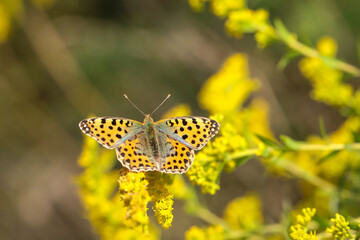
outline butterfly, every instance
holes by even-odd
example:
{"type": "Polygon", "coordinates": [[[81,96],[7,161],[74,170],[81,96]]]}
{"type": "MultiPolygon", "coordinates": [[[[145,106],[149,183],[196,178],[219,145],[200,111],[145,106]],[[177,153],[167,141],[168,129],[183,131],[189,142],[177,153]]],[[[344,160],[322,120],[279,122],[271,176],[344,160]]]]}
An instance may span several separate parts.
{"type": "MultiPolygon", "coordinates": [[[[79,123],[80,129],[87,135],[93,138],[106,148],[111,149],[116,149],[116,154],[118,159],[122,165],[132,171],[158,171],[168,173],[185,173],[191,166],[195,157],[194,150],[200,150],[218,131],[220,127],[218,121],[203,117],[177,117],[165,119],[155,122],[151,119],[151,114],[145,114],[132,103],[125,94],[124,95],[145,117],[143,123],[125,118],[117,117],[96,117],[85,119],[79,123]]],[[[154,112],[161,106],[170,95],[152,112],[154,112]]]]}

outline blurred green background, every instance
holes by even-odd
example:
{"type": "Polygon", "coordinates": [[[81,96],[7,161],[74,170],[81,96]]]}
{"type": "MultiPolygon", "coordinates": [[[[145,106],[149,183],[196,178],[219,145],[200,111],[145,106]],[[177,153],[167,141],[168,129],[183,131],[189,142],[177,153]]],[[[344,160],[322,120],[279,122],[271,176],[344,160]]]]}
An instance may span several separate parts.
{"type": "MultiPolygon", "coordinates": [[[[258,49],[251,35],[238,40],[227,36],[223,28],[223,21],[207,10],[201,13],[192,12],[186,1],[164,0],[64,0],[60,1],[42,0],[25,1],[15,0],[0,0],[0,34],[3,38],[0,47],[0,160],[0,239],[97,239],[86,219],[74,185],[74,177],[82,171],[77,165],[77,159],[81,151],[83,137],[77,123],[91,114],[98,116],[120,116],[142,121],[143,116],[121,96],[125,93],[145,112],[151,112],[170,92],[172,96],[153,117],[157,121],[168,109],[181,103],[190,104],[194,115],[209,115],[197,105],[197,93],[206,79],[219,69],[224,60],[231,54],[242,51],[248,55],[251,75],[261,81],[262,87],[258,94],[269,102],[272,128],[276,135],[284,134],[301,140],[311,133],[319,133],[318,116],[323,117],[327,131],[335,130],[343,120],[336,110],[314,101],[309,97],[310,85],[299,72],[296,60],[283,71],[277,70],[277,63],[285,51],[284,46],[276,44],[265,50],[258,49]]],[[[269,11],[271,19],[280,18],[292,32],[296,32],[300,40],[313,47],[320,36],[329,35],[339,42],[339,58],[357,66],[359,56],[356,49],[356,40],[360,33],[360,2],[347,0],[265,1],[249,1],[249,8],[264,8],[269,11]]],[[[300,198],[295,182],[266,175],[264,167],[258,161],[250,161],[230,174],[222,174],[221,189],[215,196],[203,196],[203,200],[213,212],[222,215],[225,205],[232,199],[248,191],[259,192],[264,204],[264,213],[267,222],[276,222],[280,217],[284,202],[296,203],[300,198]]],[[[164,239],[183,239],[183,233],[193,224],[202,224],[199,220],[183,214],[181,201],[175,203],[173,227],[163,233],[164,239]]]]}

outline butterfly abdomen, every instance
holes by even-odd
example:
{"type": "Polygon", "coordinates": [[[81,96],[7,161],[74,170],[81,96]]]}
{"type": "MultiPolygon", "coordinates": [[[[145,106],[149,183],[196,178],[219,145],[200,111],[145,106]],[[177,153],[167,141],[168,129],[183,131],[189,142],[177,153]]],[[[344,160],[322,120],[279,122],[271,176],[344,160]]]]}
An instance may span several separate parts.
{"type": "Polygon", "coordinates": [[[150,148],[154,158],[157,159],[159,159],[159,145],[157,136],[156,131],[154,124],[150,122],[151,123],[145,123],[145,135],[149,144],[150,148]]]}

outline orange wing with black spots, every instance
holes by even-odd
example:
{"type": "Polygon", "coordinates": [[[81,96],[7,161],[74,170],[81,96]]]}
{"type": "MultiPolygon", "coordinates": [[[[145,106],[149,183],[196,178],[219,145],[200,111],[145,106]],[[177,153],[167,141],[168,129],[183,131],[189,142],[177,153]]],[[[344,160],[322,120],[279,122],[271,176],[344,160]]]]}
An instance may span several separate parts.
{"type": "Polygon", "coordinates": [[[171,138],[180,142],[191,148],[196,150],[200,150],[218,131],[220,127],[219,123],[214,120],[202,117],[176,117],[158,121],[155,124],[156,128],[171,138]]]}
{"type": "Polygon", "coordinates": [[[118,159],[122,165],[130,170],[138,172],[143,171],[151,171],[158,170],[158,166],[153,159],[152,159],[144,152],[144,148],[143,144],[141,140],[142,135],[140,134],[132,137],[128,139],[116,148],[116,154],[118,159]]]}
{"type": "Polygon", "coordinates": [[[136,134],[141,131],[143,127],[141,123],[136,121],[124,118],[108,117],[96,117],[83,120],[79,124],[80,129],[87,135],[95,139],[106,148],[112,149],[116,147],[123,142],[128,138],[136,134]]]}
{"type": "Polygon", "coordinates": [[[174,140],[170,138],[167,138],[167,150],[166,155],[165,162],[162,162],[162,164],[160,168],[160,171],[167,173],[179,173],[181,174],[186,172],[191,166],[195,157],[194,152],[194,150],[185,145],[178,141],[174,140]]]}

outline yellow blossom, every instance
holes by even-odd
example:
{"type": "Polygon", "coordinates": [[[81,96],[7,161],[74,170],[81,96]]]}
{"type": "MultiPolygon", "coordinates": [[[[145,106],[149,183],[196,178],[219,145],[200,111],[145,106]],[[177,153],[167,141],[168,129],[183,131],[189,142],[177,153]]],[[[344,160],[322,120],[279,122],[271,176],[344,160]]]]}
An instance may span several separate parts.
{"type": "Polygon", "coordinates": [[[220,226],[211,226],[205,229],[200,228],[196,226],[192,226],[186,233],[185,235],[185,239],[188,240],[220,240],[225,239],[224,234],[225,234],[224,229],[220,226]]]}
{"type": "Polygon", "coordinates": [[[268,19],[268,13],[266,10],[262,9],[253,10],[245,8],[245,9],[230,12],[227,20],[225,24],[226,29],[229,34],[235,37],[242,37],[243,33],[254,33],[258,31],[269,34],[269,37],[275,33],[269,28],[268,19]]]}
{"type": "Polygon", "coordinates": [[[259,199],[256,195],[247,195],[247,196],[236,198],[229,203],[226,208],[224,212],[224,218],[225,220],[233,230],[251,230],[261,226],[263,222],[263,218],[261,210],[261,203],[259,199]]]}
{"type": "Polygon", "coordinates": [[[276,38],[276,33],[274,28],[270,25],[264,25],[259,31],[255,33],[255,39],[257,42],[257,46],[260,48],[264,48],[271,44],[276,38]]]}
{"type": "Polygon", "coordinates": [[[180,175],[178,174],[174,176],[172,184],[169,187],[169,192],[171,192],[174,196],[176,198],[180,199],[184,199],[188,198],[190,193],[186,183],[185,182],[183,175],[180,175]]]}
{"type": "Polygon", "coordinates": [[[119,191],[120,197],[123,202],[126,209],[126,225],[130,228],[134,229],[140,232],[148,232],[148,226],[149,222],[147,214],[147,207],[150,197],[147,188],[149,183],[145,178],[144,172],[132,172],[124,168],[120,170],[119,187],[119,191]]]}
{"type": "Polygon", "coordinates": [[[212,10],[214,14],[221,17],[225,17],[230,11],[237,10],[241,9],[245,7],[245,1],[243,0],[212,0],[211,3],[212,10]]]}
{"type": "Polygon", "coordinates": [[[247,57],[241,53],[230,56],[219,71],[208,79],[202,87],[198,96],[198,98],[200,105],[211,113],[227,113],[236,110],[247,98],[249,94],[258,88],[259,83],[249,77],[249,72],[247,62],[247,57]]]}
{"type": "Polygon", "coordinates": [[[317,44],[317,48],[320,53],[325,56],[332,57],[336,55],[337,53],[337,47],[338,49],[337,43],[335,40],[329,37],[324,37],[320,38],[317,44]]]}
{"type": "Polygon", "coordinates": [[[314,240],[318,239],[315,232],[308,232],[308,228],[307,230],[308,225],[312,219],[316,212],[316,209],[305,208],[303,209],[302,210],[302,214],[298,214],[296,217],[296,224],[292,225],[290,228],[290,235],[292,239],[297,240],[314,240]]]}
{"type": "MultiPolygon", "coordinates": [[[[332,106],[341,107],[350,107],[356,110],[360,110],[357,104],[360,103],[360,97],[354,93],[354,88],[350,85],[342,82],[343,72],[330,66],[322,58],[316,57],[304,57],[299,63],[300,69],[304,76],[309,79],[313,86],[312,96],[315,100],[320,101],[332,106]]],[[[333,57],[337,51],[337,45],[335,41],[327,36],[318,41],[318,51],[325,56],[333,57]]]]}
{"type": "Polygon", "coordinates": [[[335,214],[335,218],[331,218],[332,226],[326,229],[326,231],[332,234],[334,238],[341,240],[344,239],[350,238],[351,236],[349,232],[350,228],[349,226],[349,222],[345,220],[345,218],[341,215],[337,213],[335,214]]]}
{"type": "Polygon", "coordinates": [[[173,213],[172,215],[173,206],[173,195],[169,193],[168,187],[167,187],[170,176],[162,173],[156,172],[146,172],[146,178],[149,184],[148,187],[148,191],[152,201],[155,203],[153,209],[155,213],[158,223],[162,225],[162,227],[166,229],[170,227],[173,219],[173,213]]]}
{"type": "Polygon", "coordinates": [[[163,114],[162,118],[167,118],[183,116],[187,116],[191,115],[191,109],[189,105],[187,104],[181,104],[174,107],[169,110],[164,114],[163,114]]]}
{"type": "Polygon", "coordinates": [[[188,0],[189,2],[189,4],[194,11],[202,11],[204,9],[205,5],[205,3],[209,0],[188,0]]]}

